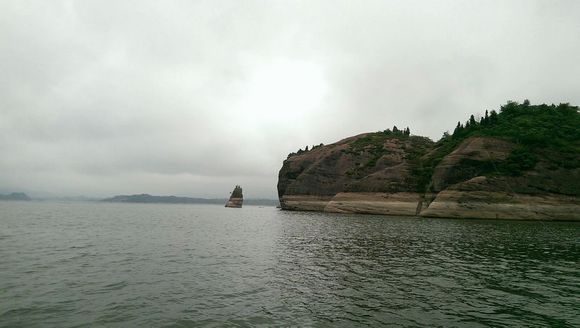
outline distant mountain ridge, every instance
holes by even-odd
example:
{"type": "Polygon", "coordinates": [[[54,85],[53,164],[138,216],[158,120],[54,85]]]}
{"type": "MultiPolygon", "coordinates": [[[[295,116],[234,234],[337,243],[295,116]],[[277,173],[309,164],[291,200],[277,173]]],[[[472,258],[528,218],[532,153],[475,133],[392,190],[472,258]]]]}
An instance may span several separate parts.
{"type": "MultiPolygon", "coordinates": [[[[222,205],[227,202],[227,198],[219,199],[193,198],[189,197],[169,196],[157,196],[146,194],[137,194],[133,195],[118,195],[110,198],[102,199],[103,202],[128,203],[154,203],[177,204],[218,204],[222,205]]],[[[244,203],[248,205],[278,206],[278,200],[270,199],[245,199],[244,203]]]]}
{"type": "Polygon", "coordinates": [[[0,194],[0,200],[11,200],[26,201],[30,201],[31,199],[27,194],[23,193],[19,193],[13,192],[15,193],[5,194],[7,195],[0,194]]]}
{"type": "MultiPolygon", "coordinates": [[[[211,199],[195,198],[172,196],[157,196],[146,194],[136,194],[134,195],[119,195],[109,198],[104,199],[101,201],[108,202],[120,202],[143,203],[176,203],[180,204],[187,203],[208,203],[217,204],[223,202],[219,199],[211,199]]],[[[225,198],[223,201],[225,204],[225,198]]]]}

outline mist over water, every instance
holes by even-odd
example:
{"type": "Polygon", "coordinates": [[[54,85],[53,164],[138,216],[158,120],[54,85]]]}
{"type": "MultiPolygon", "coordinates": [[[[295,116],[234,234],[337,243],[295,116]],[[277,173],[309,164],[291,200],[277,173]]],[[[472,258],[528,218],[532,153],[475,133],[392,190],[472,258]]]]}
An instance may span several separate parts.
{"type": "Polygon", "coordinates": [[[381,325],[466,327],[503,326],[547,326],[572,327],[580,325],[578,310],[580,306],[580,224],[571,222],[544,222],[437,220],[395,217],[283,212],[271,207],[246,207],[234,210],[212,205],[111,204],[101,203],[1,202],[0,210],[0,327],[154,326],[377,326],[381,325]]]}

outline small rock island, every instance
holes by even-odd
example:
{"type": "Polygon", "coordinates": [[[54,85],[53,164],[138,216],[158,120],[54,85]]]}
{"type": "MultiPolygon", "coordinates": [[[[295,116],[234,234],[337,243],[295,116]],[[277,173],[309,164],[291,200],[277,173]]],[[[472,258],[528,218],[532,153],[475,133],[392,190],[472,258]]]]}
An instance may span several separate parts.
{"type": "Polygon", "coordinates": [[[446,132],[437,143],[425,137],[411,135],[409,128],[400,130],[396,127],[379,132],[357,135],[329,145],[320,145],[290,154],[280,170],[277,187],[281,208],[287,210],[380,214],[427,217],[454,218],[548,220],[580,220],[580,108],[568,104],[552,105],[531,105],[527,100],[522,103],[509,102],[497,111],[485,112],[485,116],[477,118],[472,115],[466,123],[459,122],[452,134],[446,132]]]}
{"type": "Polygon", "coordinates": [[[230,197],[225,206],[225,207],[236,208],[242,208],[243,202],[243,197],[242,188],[238,185],[236,185],[232,193],[231,193],[230,197]]]}

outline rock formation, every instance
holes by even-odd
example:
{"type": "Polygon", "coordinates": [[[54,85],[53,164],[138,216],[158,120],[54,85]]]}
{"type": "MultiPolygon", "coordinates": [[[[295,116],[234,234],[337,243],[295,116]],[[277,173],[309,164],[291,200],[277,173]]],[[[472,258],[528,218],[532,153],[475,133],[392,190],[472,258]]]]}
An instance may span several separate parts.
{"type": "MultiPolygon", "coordinates": [[[[536,134],[545,133],[546,140],[536,140],[536,135],[524,136],[525,128],[518,130],[521,118],[541,117],[545,124],[545,115],[559,115],[560,106],[535,106],[531,109],[518,104],[515,110],[502,108],[502,113],[494,116],[497,121],[486,122],[483,118],[480,123],[464,128],[460,123],[453,135],[447,135],[436,143],[426,138],[388,130],[381,132],[363,134],[345,139],[336,143],[289,155],[279,172],[278,191],[281,209],[346,213],[360,213],[453,218],[569,220],[580,220],[580,161],[579,157],[580,137],[576,136],[580,127],[577,107],[562,108],[563,113],[572,117],[571,128],[559,138],[557,131],[537,129],[536,134]]],[[[557,120],[554,124],[564,124],[563,129],[569,126],[557,120]]]]}
{"type": "Polygon", "coordinates": [[[225,206],[225,207],[236,208],[241,208],[243,204],[243,199],[242,188],[238,185],[236,185],[236,186],[231,194],[231,195],[225,206]]]}

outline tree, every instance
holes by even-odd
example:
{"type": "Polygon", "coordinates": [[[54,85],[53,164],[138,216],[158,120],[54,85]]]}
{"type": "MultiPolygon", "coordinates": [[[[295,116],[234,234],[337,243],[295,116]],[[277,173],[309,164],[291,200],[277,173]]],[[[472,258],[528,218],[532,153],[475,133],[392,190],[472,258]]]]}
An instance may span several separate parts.
{"type": "Polygon", "coordinates": [[[399,130],[395,125],[393,128],[393,133],[398,133],[399,131],[399,130]]]}
{"type": "Polygon", "coordinates": [[[507,104],[500,107],[500,112],[504,113],[509,114],[516,112],[518,112],[517,111],[519,104],[516,102],[512,101],[508,101],[507,104]]]}
{"type": "Polygon", "coordinates": [[[469,122],[471,126],[472,126],[476,125],[476,121],[474,116],[473,113],[470,117],[469,122]]]}
{"type": "Polygon", "coordinates": [[[524,100],[522,105],[528,107],[526,106],[530,106],[530,101],[527,99],[524,100]]]}
{"type": "Polygon", "coordinates": [[[498,119],[498,113],[494,110],[493,109],[490,113],[489,119],[489,123],[492,124],[497,123],[498,119]]]}
{"type": "Polygon", "coordinates": [[[453,136],[455,136],[460,133],[463,129],[463,128],[462,124],[458,121],[457,125],[453,133],[453,136]]]}

